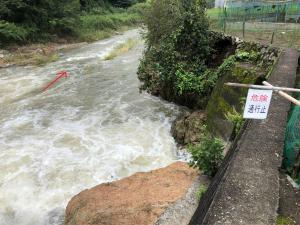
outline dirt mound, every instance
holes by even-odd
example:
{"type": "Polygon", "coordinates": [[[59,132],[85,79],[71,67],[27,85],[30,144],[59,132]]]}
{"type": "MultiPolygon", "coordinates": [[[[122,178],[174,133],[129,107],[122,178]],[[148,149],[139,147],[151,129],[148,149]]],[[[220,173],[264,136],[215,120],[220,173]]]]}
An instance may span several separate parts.
{"type": "Polygon", "coordinates": [[[145,173],[137,173],[130,177],[110,183],[100,185],[88,190],[86,190],[73,197],[67,206],[66,213],[65,225],[144,225],[151,225],[155,224],[166,209],[178,200],[185,196],[189,189],[198,177],[198,171],[190,168],[187,164],[181,162],[177,162],[165,168],[145,173]]]}

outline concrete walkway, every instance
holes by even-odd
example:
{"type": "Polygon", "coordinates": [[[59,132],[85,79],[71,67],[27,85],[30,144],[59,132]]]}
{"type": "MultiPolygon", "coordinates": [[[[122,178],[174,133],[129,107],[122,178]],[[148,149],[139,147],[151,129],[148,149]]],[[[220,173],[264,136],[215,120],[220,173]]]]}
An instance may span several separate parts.
{"type": "MultiPolygon", "coordinates": [[[[274,92],[269,115],[267,120],[251,120],[238,144],[234,158],[230,163],[226,172],[218,188],[210,208],[202,224],[209,225],[270,225],[276,224],[277,212],[279,201],[279,167],[281,166],[285,134],[285,130],[290,103],[274,92]]],[[[294,87],[296,75],[296,71],[298,64],[299,52],[292,49],[287,49],[282,54],[269,80],[270,84],[281,86],[294,87]]]]}

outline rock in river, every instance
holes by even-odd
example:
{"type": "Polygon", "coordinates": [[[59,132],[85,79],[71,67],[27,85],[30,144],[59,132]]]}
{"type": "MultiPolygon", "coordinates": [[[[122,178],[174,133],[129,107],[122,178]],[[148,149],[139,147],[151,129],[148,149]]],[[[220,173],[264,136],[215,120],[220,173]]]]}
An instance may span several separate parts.
{"type": "Polygon", "coordinates": [[[201,137],[200,135],[204,132],[204,127],[203,127],[205,119],[205,115],[203,111],[196,111],[192,113],[187,112],[180,117],[173,123],[172,127],[171,132],[177,143],[184,145],[195,143],[199,142],[201,137]]]}

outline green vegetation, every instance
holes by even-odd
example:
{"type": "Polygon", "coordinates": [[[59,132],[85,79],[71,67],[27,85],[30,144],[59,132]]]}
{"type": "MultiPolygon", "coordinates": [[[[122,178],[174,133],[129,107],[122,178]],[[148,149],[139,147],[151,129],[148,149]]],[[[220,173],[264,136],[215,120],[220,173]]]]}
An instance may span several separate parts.
{"type": "Polygon", "coordinates": [[[245,43],[236,50],[235,54],[225,59],[222,65],[218,69],[221,75],[218,75],[219,78],[212,93],[206,109],[206,123],[209,131],[216,135],[232,141],[239,132],[239,130],[243,125],[242,115],[244,103],[244,98],[241,102],[241,96],[247,96],[247,89],[235,88],[226,86],[223,84],[227,82],[242,83],[252,83],[260,82],[265,79],[272,70],[273,66],[276,61],[276,56],[278,55],[278,51],[270,47],[266,48],[259,47],[256,43],[245,43]],[[232,134],[231,132],[231,128],[233,128],[232,134]]]}
{"type": "Polygon", "coordinates": [[[188,147],[188,151],[191,153],[192,157],[190,164],[192,167],[197,168],[204,172],[204,174],[205,174],[209,176],[214,176],[216,173],[223,160],[224,156],[223,157],[224,146],[222,140],[214,137],[210,134],[208,132],[204,132],[206,133],[201,134],[201,144],[191,145],[188,147]]]}
{"type": "Polygon", "coordinates": [[[147,3],[137,3],[144,1],[130,0],[67,0],[63,1],[55,0],[29,2],[26,0],[3,0],[0,4],[0,45],[11,43],[20,43],[20,44],[39,41],[45,41],[54,40],[61,37],[71,39],[89,41],[109,36],[115,31],[125,26],[129,27],[141,23],[141,15],[147,7],[147,3]]]}
{"type": "Polygon", "coordinates": [[[202,197],[205,193],[207,191],[207,187],[204,185],[200,185],[196,193],[196,197],[198,201],[200,201],[202,197]]]}
{"type": "Polygon", "coordinates": [[[28,64],[32,65],[41,66],[46,64],[49,63],[57,61],[59,58],[58,54],[56,53],[51,53],[47,55],[45,55],[41,53],[27,53],[29,54],[19,52],[18,53],[9,55],[6,59],[6,63],[17,65],[28,65],[28,64]]]}
{"type": "Polygon", "coordinates": [[[185,0],[152,0],[147,14],[144,20],[148,29],[146,35],[147,50],[141,62],[138,73],[139,77],[144,83],[143,89],[147,90],[152,89],[161,89],[160,95],[168,100],[173,100],[182,104],[191,106],[190,101],[197,101],[201,98],[203,103],[197,105],[200,107],[204,107],[207,97],[212,90],[217,78],[214,73],[207,72],[207,61],[210,56],[211,52],[208,27],[209,27],[208,20],[205,13],[205,1],[201,0],[183,1],[185,0]],[[148,82],[150,73],[153,76],[158,76],[158,82],[154,84],[149,84],[148,82]]]}
{"type": "Polygon", "coordinates": [[[222,9],[220,8],[212,8],[207,10],[207,15],[210,21],[213,21],[211,20],[217,21],[219,18],[220,13],[222,13],[222,9]]]}
{"type": "Polygon", "coordinates": [[[132,39],[128,39],[126,42],[119,45],[115,47],[109,55],[105,57],[105,60],[111,60],[120,55],[124,53],[129,51],[130,50],[137,44],[137,40],[132,39]]]}
{"type": "Polygon", "coordinates": [[[35,64],[39,66],[44,65],[48,63],[54,62],[58,60],[59,58],[58,54],[54,53],[56,54],[53,54],[49,56],[40,56],[35,58],[35,64]]]}
{"type": "Polygon", "coordinates": [[[180,0],[152,0],[143,21],[148,29],[145,34],[146,44],[146,50],[140,64],[138,72],[139,79],[143,82],[141,89],[168,100],[187,106],[192,109],[205,109],[206,116],[207,131],[202,134],[198,144],[190,145],[188,149],[192,158],[190,165],[199,169],[209,176],[214,176],[223,159],[224,146],[221,140],[215,137],[222,137],[227,140],[237,135],[244,122],[241,115],[242,105],[239,101],[241,95],[245,96],[247,90],[236,89],[231,87],[224,86],[224,82],[254,83],[265,77],[277,56],[277,50],[261,46],[255,43],[236,43],[230,38],[209,30],[209,19],[218,20],[219,9],[213,9],[206,11],[206,6],[204,0],[194,0],[190,1],[180,0]]]}
{"type": "Polygon", "coordinates": [[[228,111],[225,116],[227,120],[231,122],[233,125],[233,136],[235,137],[239,132],[244,124],[244,122],[243,115],[241,113],[237,112],[235,108],[233,108],[232,112],[228,111]]]}
{"type": "Polygon", "coordinates": [[[276,225],[295,225],[294,221],[290,218],[289,217],[279,216],[277,218],[276,225]]]}
{"type": "Polygon", "coordinates": [[[112,11],[105,11],[100,14],[96,12],[91,12],[81,15],[80,20],[80,26],[78,26],[76,30],[76,34],[77,38],[81,41],[93,41],[109,37],[110,36],[123,27],[130,27],[135,26],[141,23],[141,16],[137,13],[133,13],[127,12],[130,10],[120,9],[112,11]]]}

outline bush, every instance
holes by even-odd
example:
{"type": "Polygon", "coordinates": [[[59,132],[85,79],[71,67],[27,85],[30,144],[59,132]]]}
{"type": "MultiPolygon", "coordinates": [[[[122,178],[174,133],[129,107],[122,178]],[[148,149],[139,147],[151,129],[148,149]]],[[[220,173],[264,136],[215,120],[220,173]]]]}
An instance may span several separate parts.
{"type": "Polygon", "coordinates": [[[233,108],[232,112],[227,112],[225,116],[228,121],[232,123],[233,127],[233,138],[236,137],[243,126],[245,121],[242,114],[238,112],[237,112],[235,108],[233,108]]]}
{"type": "MultiPolygon", "coordinates": [[[[206,72],[207,67],[206,62],[211,53],[208,26],[208,21],[205,14],[205,2],[202,0],[193,0],[189,1],[181,0],[153,0],[146,14],[144,20],[148,30],[145,36],[147,45],[147,50],[141,62],[138,74],[144,83],[143,88],[153,92],[151,85],[157,82],[153,82],[148,78],[152,74],[144,74],[148,71],[156,71],[159,76],[160,95],[167,100],[175,101],[181,104],[193,107],[200,102],[199,99],[205,99],[211,92],[216,80],[216,75],[210,71],[206,72]],[[147,69],[143,68],[147,65],[154,65],[152,70],[147,66],[147,69]]],[[[195,107],[205,108],[205,102],[203,105],[195,107]]]]}
{"type": "Polygon", "coordinates": [[[198,189],[196,193],[196,197],[198,201],[200,201],[202,197],[205,193],[207,191],[207,187],[204,185],[200,185],[200,187],[198,189]]]}
{"type": "Polygon", "coordinates": [[[29,32],[25,28],[18,26],[13,23],[11,23],[4,21],[0,21],[0,40],[4,42],[4,43],[13,41],[16,42],[20,42],[26,40],[27,37],[29,32]]]}
{"type": "Polygon", "coordinates": [[[150,4],[148,3],[138,3],[132,6],[127,9],[127,12],[131,14],[137,14],[141,16],[146,15],[144,14],[148,14],[148,11],[150,7],[150,4]]]}
{"type": "Polygon", "coordinates": [[[37,41],[47,39],[51,37],[62,36],[81,36],[84,32],[88,37],[93,32],[98,34],[94,36],[104,36],[108,33],[107,30],[115,30],[122,26],[130,26],[141,22],[140,16],[146,5],[141,3],[131,9],[117,8],[112,6],[119,6],[126,7],[141,1],[137,0],[64,0],[31,1],[25,0],[1,0],[0,7],[0,41],[5,43],[12,42],[22,42],[37,41]],[[104,34],[98,35],[100,29],[104,34]]]}
{"type": "Polygon", "coordinates": [[[109,1],[113,6],[118,7],[128,7],[140,2],[142,2],[145,0],[111,0],[109,1]]]}
{"type": "Polygon", "coordinates": [[[175,31],[178,27],[182,26],[184,13],[182,6],[181,1],[171,0],[153,0],[150,5],[148,12],[145,15],[144,20],[148,30],[146,36],[146,40],[149,47],[159,44],[163,40],[169,37],[173,32],[175,28],[175,31]]]}
{"type": "Polygon", "coordinates": [[[194,92],[199,94],[204,95],[211,92],[214,86],[217,79],[216,73],[213,72],[209,70],[207,70],[200,76],[191,72],[184,71],[184,69],[180,67],[175,73],[176,77],[176,85],[177,93],[180,95],[184,94],[182,93],[194,92]]]}
{"type": "Polygon", "coordinates": [[[216,173],[218,169],[221,164],[224,157],[223,154],[224,146],[221,140],[210,135],[210,134],[206,133],[202,135],[201,139],[201,143],[196,145],[190,145],[187,150],[191,153],[192,157],[191,161],[190,162],[190,166],[197,168],[204,172],[204,174],[208,175],[213,177],[216,173]]]}

